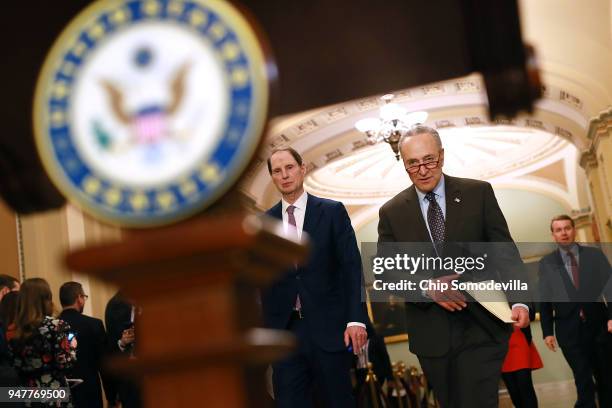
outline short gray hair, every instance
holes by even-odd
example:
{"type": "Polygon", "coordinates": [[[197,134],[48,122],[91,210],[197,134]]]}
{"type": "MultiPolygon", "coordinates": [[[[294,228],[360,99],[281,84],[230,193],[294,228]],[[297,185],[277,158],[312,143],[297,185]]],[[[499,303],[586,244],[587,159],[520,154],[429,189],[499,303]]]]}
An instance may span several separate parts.
{"type": "MultiPolygon", "coordinates": [[[[400,138],[398,145],[400,148],[406,139],[411,137],[423,134],[427,134],[431,135],[438,146],[441,150],[443,148],[441,139],[439,133],[434,129],[430,127],[423,125],[414,126],[400,138]]],[[[401,148],[400,151],[401,154],[401,148]]]]}

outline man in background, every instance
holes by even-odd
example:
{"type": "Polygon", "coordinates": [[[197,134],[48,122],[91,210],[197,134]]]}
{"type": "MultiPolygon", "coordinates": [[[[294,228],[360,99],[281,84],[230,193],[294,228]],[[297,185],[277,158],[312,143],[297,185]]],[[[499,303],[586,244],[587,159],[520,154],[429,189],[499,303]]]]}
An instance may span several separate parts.
{"type": "MultiPolygon", "coordinates": [[[[7,342],[6,337],[7,328],[14,322],[18,300],[18,293],[20,286],[19,281],[11,276],[2,274],[0,276],[0,383],[4,386],[17,386],[21,385],[18,375],[15,369],[12,365],[7,342]]],[[[13,404],[7,404],[7,406],[22,406],[17,403],[13,404]]]]}
{"type": "Polygon", "coordinates": [[[15,278],[9,275],[4,274],[0,274],[0,302],[4,295],[11,291],[19,291],[20,287],[19,281],[15,278]]]}
{"type": "MultiPolygon", "coordinates": [[[[602,295],[612,275],[609,261],[600,249],[577,244],[575,227],[573,219],[567,215],[559,215],[551,220],[550,228],[553,240],[557,243],[558,248],[540,260],[539,271],[541,302],[540,306],[541,324],[545,344],[551,350],[555,352],[558,344],[573,373],[577,392],[576,408],[595,408],[595,391],[597,391],[600,408],[612,408],[612,357],[610,353],[612,338],[612,308],[606,306],[602,299],[602,295]]],[[[612,296],[607,292],[606,297],[608,302],[612,301],[612,296]]]]}
{"type": "MultiPolygon", "coordinates": [[[[130,358],[134,357],[136,336],[135,335],[135,327],[136,307],[129,302],[119,290],[109,301],[106,306],[105,313],[105,321],[108,333],[108,346],[110,352],[117,355],[121,354],[126,358],[130,358]]],[[[107,399],[112,400],[118,399],[121,403],[122,408],[138,408],[142,406],[139,387],[136,383],[129,379],[123,378],[113,377],[107,392],[112,396],[107,395],[107,399]]]]}
{"type": "Polygon", "coordinates": [[[298,348],[292,355],[273,365],[273,387],[277,406],[290,408],[313,407],[313,394],[328,407],[353,407],[355,403],[353,399],[350,372],[352,357],[347,348],[358,351],[363,347],[367,339],[366,326],[367,317],[365,305],[361,300],[362,268],[355,236],[347,211],[342,203],[316,197],[305,192],[303,186],[306,169],[301,156],[292,147],[274,150],[268,160],[268,169],[274,184],[282,196],[281,200],[265,214],[282,221],[286,235],[297,241],[307,232],[309,238],[310,252],[307,260],[286,273],[283,278],[264,292],[262,298],[264,321],[267,327],[290,331],[297,337],[298,348]]]}
{"type": "Polygon", "coordinates": [[[82,285],[77,282],[66,282],[60,287],[59,298],[63,309],[59,317],[70,325],[72,333],[77,341],[77,359],[70,373],[70,378],[83,380],[83,382],[72,387],[71,391],[75,408],[103,408],[103,402],[100,378],[101,361],[106,351],[106,333],[101,320],[83,314],[84,307],[88,297],[84,292],[82,285]]]}

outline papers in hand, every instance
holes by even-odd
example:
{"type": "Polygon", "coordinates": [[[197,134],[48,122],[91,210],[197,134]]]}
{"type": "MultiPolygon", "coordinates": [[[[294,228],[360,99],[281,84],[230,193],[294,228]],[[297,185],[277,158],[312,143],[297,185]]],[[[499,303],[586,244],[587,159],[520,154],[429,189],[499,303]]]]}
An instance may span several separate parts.
{"type": "Polygon", "coordinates": [[[72,388],[84,382],[84,380],[79,378],[66,378],[66,380],[68,384],[69,387],[72,388]]]}
{"type": "Polygon", "coordinates": [[[511,319],[512,311],[508,303],[505,293],[500,290],[466,290],[473,298],[487,310],[502,321],[506,323],[514,323],[515,321],[511,319]]]}

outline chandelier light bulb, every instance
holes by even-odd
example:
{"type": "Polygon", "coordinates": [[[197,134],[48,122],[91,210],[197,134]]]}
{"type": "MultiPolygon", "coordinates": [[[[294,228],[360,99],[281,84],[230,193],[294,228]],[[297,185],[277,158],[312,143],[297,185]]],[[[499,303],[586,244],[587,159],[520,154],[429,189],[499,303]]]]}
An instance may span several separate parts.
{"type": "Polygon", "coordinates": [[[384,101],[386,103],[390,103],[393,98],[394,100],[394,94],[384,94],[380,99],[384,101]]]}
{"type": "Polygon", "coordinates": [[[403,108],[397,104],[393,103],[389,103],[384,105],[380,108],[380,115],[382,120],[386,121],[397,120],[405,116],[407,112],[405,108],[403,108]]]}
{"type": "Polygon", "coordinates": [[[416,112],[412,112],[407,114],[401,119],[405,124],[406,126],[410,127],[419,124],[424,124],[428,117],[428,113],[424,111],[418,111],[416,112]]]}
{"type": "Polygon", "coordinates": [[[379,110],[379,118],[367,118],[357,121],[354,126],[360,132],[364,133],[367,137],[367,144],[375,144],[383,141],[389,144],[395,156],[396,160],[400,159],[398,143],[401,137],[407,133],[412,126],[423,123],[427,120],[428,116],[427,112],[422,111],[410,112],[405,108],[396,103],[391,102],[394,98],[394,94],[385,94],[380,99],[384,102],[379,110]]]}
{"type": "Polygon", "coordinates": [[[377,118],[367,118],[359,120],[355,124],[355,128],[359,131],[365,133],[374,133],[378,132],[381,126],[381,121],[377,118]]]}

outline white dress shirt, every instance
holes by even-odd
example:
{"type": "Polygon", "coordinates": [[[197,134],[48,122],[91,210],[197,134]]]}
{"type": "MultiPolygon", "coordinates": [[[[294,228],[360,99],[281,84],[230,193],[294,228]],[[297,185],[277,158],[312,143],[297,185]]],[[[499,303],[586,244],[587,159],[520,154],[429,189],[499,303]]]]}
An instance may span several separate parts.
{"type": "MultiPolygon", "coordinates": [[[[303,192],[301,196],[292,204],[289,203],[283,199],[281,199],[282,211],[283,229],[287,237],[294,235],[290,231],[291,226],[290,226],[288,217],[287,208],[291,205],[295,206],[294,212],[294,216],[296,224],[297,233],[297,237],[301,240],[305,216],[308,196],[306,192],[303,192]]],[[[347,328],[351,326],[359,326],[365,329],[366,328],[365,324],[358,322],[347,322],[347,328]]]]}

